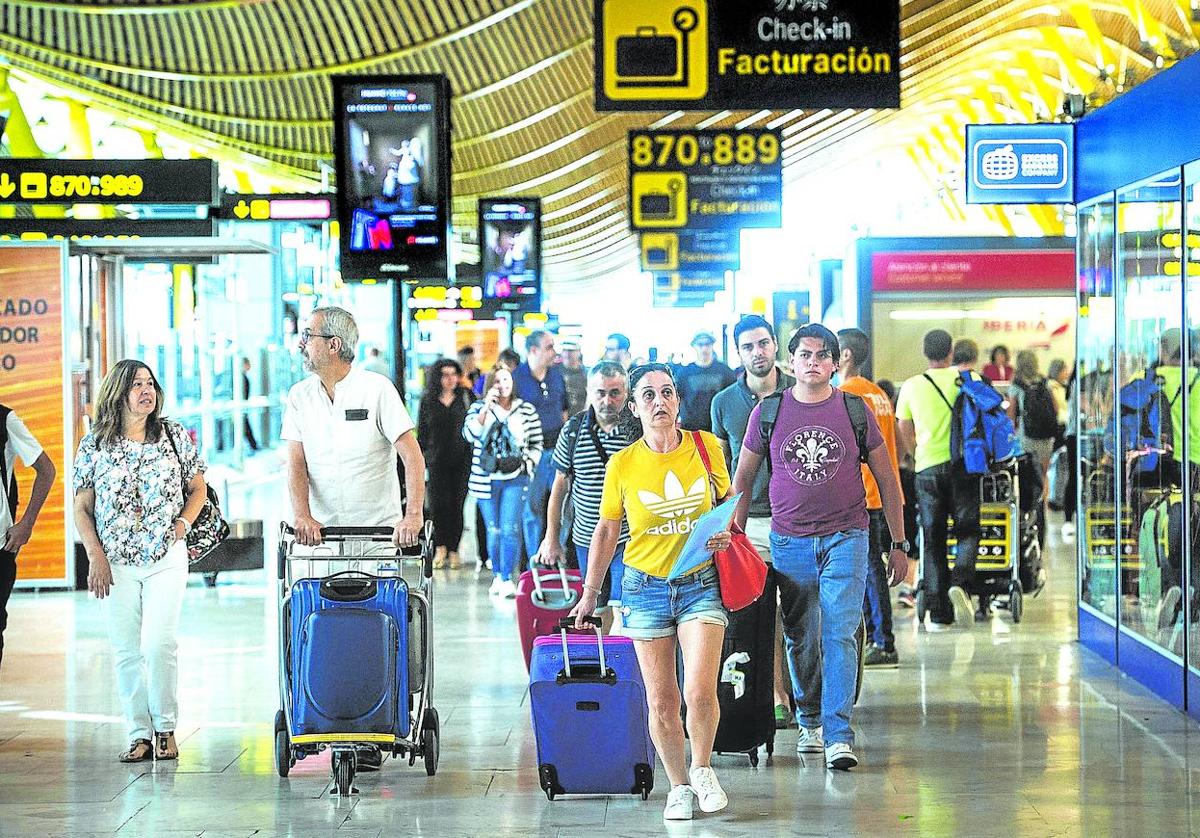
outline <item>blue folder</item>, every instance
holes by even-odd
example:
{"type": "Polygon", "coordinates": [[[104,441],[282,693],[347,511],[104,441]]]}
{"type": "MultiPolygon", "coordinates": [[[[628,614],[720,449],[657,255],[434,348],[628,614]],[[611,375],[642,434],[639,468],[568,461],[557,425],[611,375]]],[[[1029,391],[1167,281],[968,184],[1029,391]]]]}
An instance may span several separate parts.
{"type": "Polygon", "coordinates": [[[705,545],[713,536],[730,528],[735,508],[741,497],[740,492],[700,517],[695,523],[684,547],[668,575],[667,579],[677,579],[692,572],[712,558],[712,554],[705,545]]]}

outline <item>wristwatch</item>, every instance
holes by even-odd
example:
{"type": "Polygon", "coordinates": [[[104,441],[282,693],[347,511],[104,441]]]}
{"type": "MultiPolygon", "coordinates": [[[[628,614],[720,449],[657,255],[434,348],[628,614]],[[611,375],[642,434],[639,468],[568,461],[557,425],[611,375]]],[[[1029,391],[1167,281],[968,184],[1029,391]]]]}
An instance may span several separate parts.
{"type": "Polygon", "coordinates": [[[899,550],[907,553],[911,551],[911,545],[910,540],[906,539],[901,541],[891,541],[890,546],[890,550],[899,550]]]}

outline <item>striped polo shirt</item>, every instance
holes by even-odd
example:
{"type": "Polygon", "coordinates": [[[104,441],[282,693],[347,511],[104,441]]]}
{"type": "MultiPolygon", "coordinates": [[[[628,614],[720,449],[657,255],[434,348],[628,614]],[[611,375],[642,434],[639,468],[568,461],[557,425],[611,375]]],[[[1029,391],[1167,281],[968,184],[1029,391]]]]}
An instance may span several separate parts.
{"type": "MultiPolygon", "coordinates": [[[[554,451],[553,462],[558,471],[565,474],[573,473],[571,500],[575,514],[571,535],[575,545],[586,548],[590,543],[595,529],[599,522],[599,512],[606,468],[588,428],[593,428],[606,453],[610,456],[629,446],[633,440],[628,423],[620,422],[607,434],[596,423],[591,406],[586,411],[571,418],[559,437],[554,451]],[[572,451],[570,429],[578,426],[572,451]]],[[[618,544],[625,544],[629,538],[628,522],[623,518],[618,544]]]]}

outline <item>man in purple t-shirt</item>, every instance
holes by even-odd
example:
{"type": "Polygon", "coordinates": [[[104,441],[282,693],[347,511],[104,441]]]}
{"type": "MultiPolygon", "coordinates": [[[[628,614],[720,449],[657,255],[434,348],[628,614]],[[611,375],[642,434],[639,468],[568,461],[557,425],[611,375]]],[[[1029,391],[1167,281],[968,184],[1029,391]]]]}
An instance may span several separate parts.
{"type": "Polygon", "coordinates": [[[743,495],[734,518],[744,525],[754,478],[765,457],[770,471],[771,549],[780,592],[784,631],[800,725],[799,754],[823,753],[827,768],[847,770],[858,764],[850,722],[858,667],[855,633],[861,618],[868,562],[868,516],[861,470],[859,443],[851,413],[852,408],[865,423],[865,459],[877,481],[891,537],[888,579],[895,586],[907,575],[907,553],[900,486],[873,412],[863,408],[858,397],[833,388],[831,381],[841,355],[837,337],[821,324],[809,324],[795,332],[788,343],[796,385],[783,393],[769,441],[762,439],[763,402],[750,415],[733,487],[743,495]]]}

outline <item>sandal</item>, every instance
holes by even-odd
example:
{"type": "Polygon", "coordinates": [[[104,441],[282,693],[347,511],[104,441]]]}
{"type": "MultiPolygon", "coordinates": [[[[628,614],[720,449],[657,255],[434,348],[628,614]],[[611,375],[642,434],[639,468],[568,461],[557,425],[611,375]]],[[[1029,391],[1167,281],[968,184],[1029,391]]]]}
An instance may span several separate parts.
{"type": "Polygon", "coordinates": [[[173,731],[155,732],[155,744],[154,755],[157,760],[174,760],[179,758],[179,752],[173,731]]]}
{"type": "Polygon", "coordinates": [[[140,738],[132,741],[129,748],[126,752],[119,754],[118,759],[120,763],[134,763],[151,760],[153,756],[152,746],[150,740],[140,738]]]}

